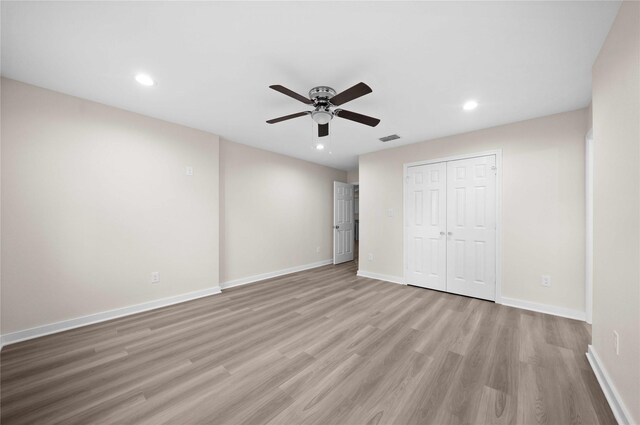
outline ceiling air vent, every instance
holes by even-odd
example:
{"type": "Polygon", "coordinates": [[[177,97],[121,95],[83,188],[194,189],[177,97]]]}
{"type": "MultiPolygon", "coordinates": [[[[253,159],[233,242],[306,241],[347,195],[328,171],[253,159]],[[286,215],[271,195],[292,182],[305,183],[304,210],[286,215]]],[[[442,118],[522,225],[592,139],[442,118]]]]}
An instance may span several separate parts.
{"type": "Polygon", "coordinates": [[[379,139],[382,142],[387,142],[398,139],[401,137],[396,134],[391,134],[393,135],[386,136],[379,139]]]}

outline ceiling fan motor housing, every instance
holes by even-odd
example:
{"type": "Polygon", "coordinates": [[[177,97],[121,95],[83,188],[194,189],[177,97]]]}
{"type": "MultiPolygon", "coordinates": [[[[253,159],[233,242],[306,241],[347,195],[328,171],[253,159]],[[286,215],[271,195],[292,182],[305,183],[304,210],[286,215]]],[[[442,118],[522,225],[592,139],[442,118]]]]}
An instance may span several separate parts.
{"type": "Polygon", "coordinates": [[[309,98],[313,100],[315,104],[325,104],[329,102],[330,98],[336,95],[336,91],[330,87],[324,86],[313,87],[309,92],[309,98]]]}
{"type": "Polygon", "coordinates": [[[336,91],[330,87],[326,86],[313,87],[309,92],[309,98],[314,102],[315,110],[311,114],[312,119],[317,123],[321,125],[327,124],[333,118],[333,114],[330,108],[330,98],[336,95],[336,91]]]}

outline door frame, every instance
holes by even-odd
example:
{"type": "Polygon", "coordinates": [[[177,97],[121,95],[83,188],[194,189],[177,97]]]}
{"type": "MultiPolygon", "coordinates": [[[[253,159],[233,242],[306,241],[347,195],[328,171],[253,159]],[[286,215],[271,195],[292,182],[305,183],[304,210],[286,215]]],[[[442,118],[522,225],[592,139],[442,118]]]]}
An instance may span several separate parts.
{"type": "Polygon", "coordinates": [[[593,292],[593,213],[594,205],[593,200],[594,156],[594,145],[593,130],[590,129],[585,138],[585,223],[586,227],[585,248],[585,317],[587,323],[592,324],[593,292]]]}
{"type": "Polygon", "coordinates": [[[486,156],[495,155],[496,159],[496,263],[496,274],[495,303],[502,304],[501,290],[502,282],[502,149],[495,149],[493,150],[465,154],[461,154],[450,156],[407,163],[403,164],[403,248],[403,283],[406,284],[406,271],[408,267],[408,254],[405,248],[408,237],[407,232],[407,211],[406,204],[408,200],[406,191],[407,187],[406,183],[408,178],[408,168],[418,166],[431,164],[486,156]]]}

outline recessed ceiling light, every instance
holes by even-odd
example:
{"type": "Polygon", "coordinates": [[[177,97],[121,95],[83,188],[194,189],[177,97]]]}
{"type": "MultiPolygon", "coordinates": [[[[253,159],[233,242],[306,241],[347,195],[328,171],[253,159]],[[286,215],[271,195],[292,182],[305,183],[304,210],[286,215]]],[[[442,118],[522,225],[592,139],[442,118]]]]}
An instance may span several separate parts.
{"type": "Polygon", "coordinates": [[[155,81],[147,74],[140,73],[135,76],[136,81],[140,84],[146,86],[151,86],[155,85],[155,81]]]}
{"type": "Polygon", "coordinates": [[[464,110],[468,111],[476,109],[478,105],[478,102],[474,100],[468,100],[468,101],[464,103],[463,108],[464,110]]]}
{"type": "Polygon", "coordinates": [[[317,144],[316,145],[316,149],[319,150],[324,150],[325,146],[323,144],[319,143],[317,144]]]}

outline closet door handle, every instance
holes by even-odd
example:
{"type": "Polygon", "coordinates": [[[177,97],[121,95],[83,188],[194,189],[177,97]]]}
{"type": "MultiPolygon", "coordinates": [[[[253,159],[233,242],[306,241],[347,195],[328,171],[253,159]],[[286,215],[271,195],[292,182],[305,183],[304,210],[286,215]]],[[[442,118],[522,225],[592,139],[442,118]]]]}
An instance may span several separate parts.
{"type": "Polygon", "coordinates": [[[443,236],[445,235],[445,232],[444,231],[440,231],[440,235],[443,236]]]}
{"type": "Polygon", "coordinates": [[[449,236],[452,236],[453,233],[451,232],[447,232],[448,237],[449,236]]]}

